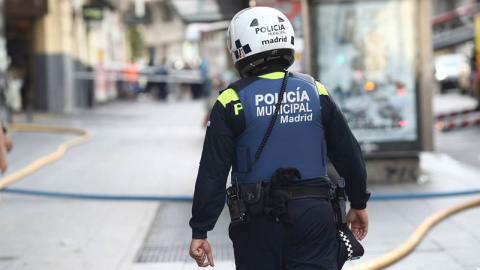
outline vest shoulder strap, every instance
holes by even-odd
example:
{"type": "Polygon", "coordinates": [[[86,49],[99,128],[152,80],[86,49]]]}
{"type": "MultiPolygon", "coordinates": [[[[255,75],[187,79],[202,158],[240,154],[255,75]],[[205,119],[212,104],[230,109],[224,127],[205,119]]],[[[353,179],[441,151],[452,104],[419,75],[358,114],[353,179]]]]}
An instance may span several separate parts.
{"type": "Polygon", "coordinates": [[[297,72],[291,72],[291,76],[295,78],[297,78],[303,80],[312,84],[315,85],[315,79],[311,76],[310,75],[297,72]]]}
{"type": "Polygon", "coordinates": [[[238,93],[255,81],[259,79],[258,77],[254,76],[248,76],[248,77],[238,80],[230,84],[227,88],[231,88],[233,89],[238,93]]]}

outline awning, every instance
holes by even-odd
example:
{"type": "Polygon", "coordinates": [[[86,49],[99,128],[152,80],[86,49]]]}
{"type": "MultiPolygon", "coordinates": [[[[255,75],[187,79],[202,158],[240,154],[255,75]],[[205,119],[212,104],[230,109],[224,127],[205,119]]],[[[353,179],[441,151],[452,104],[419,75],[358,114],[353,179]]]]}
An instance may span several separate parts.
{"type": "Polygon", "coordinates": [[[27,0],[5,0],[4,3],[4,7],[5,13],[7,17],[31,18],[36,18],[45,15],[48,11],[48,0],[39,0],[35,1],[27,0]]]}
{"type": "Polygon", "coordinates": [[[121,1],[118,0],[98,0],[97,2],[101,3],[109,7],[110,8],[114,9],[118,9],[120,4],[119,2],[121,1]]]}
{"type": "Polygon", "coordinates": [[[173,6],[185,23],[193,23],[214,22],[226,20],[230,20],[237,12],[244,8],[248,7],[249,0],[168,0],[171,5],[173,6]]]}

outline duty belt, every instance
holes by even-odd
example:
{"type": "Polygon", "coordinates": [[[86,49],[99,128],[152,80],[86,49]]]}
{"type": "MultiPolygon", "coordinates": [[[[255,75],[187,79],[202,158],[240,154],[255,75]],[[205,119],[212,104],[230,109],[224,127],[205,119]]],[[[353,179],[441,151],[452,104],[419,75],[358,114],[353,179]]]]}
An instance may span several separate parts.
{"type": "Polygon", "coordinates": [[[313,198],[317,198],[330,199],[331,197],[330,189],[325,187],[313,186],[308,187],[306,186],[300,186],[296,187],[291,187],[288,189],[289,193],[289,199],[292,200],[300,199],[313,198]]]}

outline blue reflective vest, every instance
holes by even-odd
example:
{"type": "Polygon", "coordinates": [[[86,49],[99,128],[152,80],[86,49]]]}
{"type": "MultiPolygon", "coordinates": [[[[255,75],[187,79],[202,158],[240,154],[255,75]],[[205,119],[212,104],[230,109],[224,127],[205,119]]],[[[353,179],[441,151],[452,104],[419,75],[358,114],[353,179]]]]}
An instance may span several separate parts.
{"type": "Polygon", "coordinates": [[[272,132],[257,162],[251,167],[255,159],[255,155],[264,137],[273,115],[284,76],[284,72],[275,72],[253,79],[244,79],[231,85],[238,95],[241,105],[236,107],[235,110],[243,110],[245,115],[246,127],[244,132],[235,139],[232,175],[232,185],[237,178],[240,185],[264,181],[269,182],[274,171],[278,168],[296,167],[301,173],[303,178],[299,181],[320,179],[329,184],[326,168],[327,163],[325,134],[321,119],[321,112],[319,92],[314,80],[310,76],[302,74],[293,74],[289,77],[281,108],[272,132]]]}

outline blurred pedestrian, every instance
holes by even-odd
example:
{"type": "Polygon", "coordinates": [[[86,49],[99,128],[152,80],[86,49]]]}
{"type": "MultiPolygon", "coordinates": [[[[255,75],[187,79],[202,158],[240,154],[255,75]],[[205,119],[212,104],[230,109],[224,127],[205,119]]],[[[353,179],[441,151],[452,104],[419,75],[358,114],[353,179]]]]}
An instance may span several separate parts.
{"type": "Polygon", "coordinates": [[[0,170],[2,174],[7,170],[8,166],[8,164],[6,156],[6,152],[10,152],[13,147],[13,143],[7,134],[7,131],[2,121],[1,123],[2,127],[2,131],[0,133],[0,170]]]}
{"type": "Polygon", "coordinates": [[[162,61],[162,65],[156,70],[156,75],[158,75],[162,76],[165,80],[165,81],[158,82],[156,85],[158,86],[158,92],[157,96],[158,100],[160,100],[164,101],[167,99],[168,93],[166,78],[168,75],[168,71],[166,65],[166,61],[162,61]]]}
{"type": "Polygon", "coordinates": [[[139,88],[138,82],[139,80],[139,71],[136,65],[133,61],[129,61],[126,67],[123,72],[124,74],[124,82],[126,93],[128,98],[134,98],[136,95],[139,88]]]}
{"type": "Polygon", "coordinates": [[[193,100],[194,99],[198,99],[202,98],[203,94],[203,79],[202,72],[200,64],[200,62],[194,61],[192,61],[189,66],[191,69],[192,75],[193,75],[198,78],[198,80],[194,80],[190,83],[190,87],[193,100]]]}
{"type": "Polygon", "coordinates": [[[213,254],[206,233],[212,230],[224,206],[226,194],[231,218],[229,236],[233,243],[236,269],[341,269],[345,260],[339,260],[347,249],[339,236],[339,228],[349,233],[350,241],[362,240],[368,232],[368,220],[366,205],[370,195],[366,188],[366,173],[362,152],[343,115],[323,85],[308,75],[286,71],[294,63],[294,30],[286,16],[276,9],[265,7],[254,7],[240,11],[231,21],[227,36],[227,44],[235,66],[242,78],[232,84],[220,94],[212,110],[208,124],[196,184],[190,224],[192,231],[190,254],[200,267],[214,266],[213,254]],[[331,182],[327,175],[327,154],[339,174],[346,179],[346,192],[351,205],[348,214],[334,210],[330,202],[331,182]],[[226,180],[231,167],[231,186],[225,191],[226,180]],[[350,225],[352,233],[345,227],[350,225]]]}
{"type": "Polygon", "coordinates": [[[205,97],[209,97],[211,93],[212,89],[212,79],[209,75],[209,62],[206,58],[202,59],[199,69],[200,68],[202,80],[202,96],[205,97]]]}

